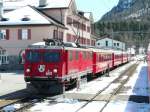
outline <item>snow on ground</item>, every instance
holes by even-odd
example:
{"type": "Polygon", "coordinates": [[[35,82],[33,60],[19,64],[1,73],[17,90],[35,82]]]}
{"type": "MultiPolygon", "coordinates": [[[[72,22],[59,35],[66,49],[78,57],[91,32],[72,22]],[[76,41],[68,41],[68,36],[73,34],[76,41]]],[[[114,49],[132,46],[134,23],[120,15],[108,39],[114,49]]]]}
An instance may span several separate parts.
{"type": "MultiPolygon", "coordinates": [[[[87,102],[82,102],[76,101],[74,102],[73,100],[69,101],[69,98],[67,103],[64,99],[64,102],[62,102],[55,104],[56,103],[52,104],[48,103],[51,101],[46,101],[42,103],[38,103],[33,107],[30,109],[28,110],[31,112],[75,112],[77,110],[87,102]]],[[[150,112],[150,104],[138,103],[133,102],[119,101],[112,101],[106,106],[108,107],[104,109],[103,112],[150,112]]],[[[99,112],[105,104],[107,102],[101,101],[92,101],[94,102],[90,102],[89,104],[79,111],[77,112],[99,112]]]]}
{"type": "Polygon", "coordinates": [[[148,87],[149,89],[148,85],[148,81],[147,68],[147,63],[141,62],[136,71],[132,77],[127,83],[126,85],[125,83],[125,88],[128,88],[128,90],[127,90],[120,94],[130,95],[134,95],[145,96],[149,96],[148,87]]]}
{"type": "Polygon", "coordinates": [[[16,105],[11,105],[3,108],[2,111],[3,112],[14,112],[15,110],[20,108],[21,107],[20,104],[14,104],[16,105]]]}
{"type": "Polygon", "coordinates": [[[14,92],[18,90],[25,89],[26,87],[26,82],[25,84],[23,73],[0,73],[1,77],[0,86],[0,96],[5,95],[9,93],[10,93],[14,92]]]}
{"type": "Polygon", "coordinates": [[[74,111],[81,107],[85,102],[73,102],[72,100],[72,102],[68,100],[68,103],[64,98],[64,102],[60,102],[56,104],[54,103],[55,104],[50,103],[48,103],[52,101],[48,101],[48,100],[42,103],[38,103],[28,111],[35,112],[76,112],[74,111]]]}
{"type": "Polygon", "coordinates": [[[107,105],[107,109],[106,107],[103,112],[150,112],[150,104],[138,103],[132,102],[118,101],[113,101],[115,102],[111,102],[107,105]]]}
{"type": "MultiPolygon", "coordinates": [[[[65,99],[61,98],[56,100],[58,101],[55,103],[50,103],[52,102],[48,100],[44,101],[46,102],[38,103],[33,107],[28,110],[31,112],[74,112],[86,103],[86,102],[70,99],[65,99]]],[[[149,95],[149,94],[146,88],[147,88],[148,82],[147,83],[146,63],[141,63],[138,67],[136,72],[133,77],[129,81],[126,85],[131,87],[131,90],[127,91],[127,93],[133,95],[131,94],[140,95],[145,95],[145,96],[149,95]],[[133,92],[132,90],[133,88],[133,92]]],[[[103,112],[150,112],[150,104],[138,103],[133,102],[129,101],[125,101],[113,100],[115,101],[111,101],[104,110],[103,112]]],[[[115,78],[115,72],[113,72],[112,77],[103,77],[89,83],[84,86],[86,88],[81,88],[81,90],[77,92],[75,88],[71,93],[75,92],[80,93],[78,92],[85,93],[89,93],[93,94],[96,92],[105,85],[105,87],[107,83],[115,78]],[[105,80],[104,82],[102,81],[105,80]],[[102,83],[99,83],[100,82],[102,83]]],[[[102,101],[95,101],[91,102],[85,107],[81,110],[78,112],[99,112],[101,108],[105,105],[106,102],[102,101]]],[[[121,70],[119,68],[117,72],[121,72],[121,70]]],[[[110,88],[114,89],[116,85],[112,85],[115,86],[110,88]]],[[[123,80],[125,78],[124,76],[123,80]]],[[[69,91],[68,93],[70,93],[69,91]]],[[[126,94],[125,92],[124,94],[126,94]]],[[[127,65],[126,66],[127,68],[127,65]]]]}
{"type": "MultiPolygon", "coordinates": [[[[95,94],[99,91],[106,87],[106,86],[110,84],[110,82],[111,82],[115,79],[126,69],[131,66],[131,64],[135,63],[136,62],[131,62],[133,63],[130,63],[126,65],[125,65],[122,67],[118,68],[115,70],[111,72],[110,73],[110,77],[101,77],[84,85],[85,86],[80,88],[82,89],[76,90],[78,89],[74,89],[71,91],[65,92],[68,93],[82,93],[83,95],[83,93],[87,94],[85,93],[91,94],[95,94]]],[[[118,85],[118,83],[116,83],[112,85],[109,87],[109,90],[111,89],[110,88],[113,89],[115,89],[118,85]]],[[[106,92],[106,93],[110,93],[110,91],[107,91],[106,92]]]]}

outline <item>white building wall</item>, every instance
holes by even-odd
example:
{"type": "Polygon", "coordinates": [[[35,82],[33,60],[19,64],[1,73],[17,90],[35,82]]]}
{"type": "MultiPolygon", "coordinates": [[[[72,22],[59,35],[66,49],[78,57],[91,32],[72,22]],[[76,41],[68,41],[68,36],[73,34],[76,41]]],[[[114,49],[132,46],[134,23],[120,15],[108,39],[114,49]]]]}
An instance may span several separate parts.
{"type": "Polygon", "coordinates": [[[91,21],[82,17],[80,17],[77,15],[77,11],[76,6],[74,1],[73,1],[69,8],[63,9],[47,9],[43,10],[44,12],[52,17],[65,25],[68,29],[64,31],[64,37],[63,41],[66,42],[67,42],[67,34],[72,34],[70,35],[75,36],[77,35],[86,39],[91,39],[91,29],[90,32],[87,32],[87,26],[91,28],[91,21]],[[73,21],[72,24],[68,25],[67,22],[67,17],[72,18],[72,19],[77,21],[86,25],[86,31],[84,31],[80,29],[78,29],[73,26],[73,21]]]}
{"type": "MultiPolygon", "coordinates": [[[[1,29],[9,29],[9,40],[0,40],[0,47],[1,47],[7,51],[9,55],[18,55],[21,49],[24,49],[29,45],[34,43],[43,41],[43,38],[53,38],[53,31],[57,29],[57,27],[53,26],[44,26],[34,27],[30,26],[32,27],[18,27],[8,28],[10,27],[4,28],[0,28],[1,29]],[[18,40],[18,29],[31,29],[31,40],[18,40]]],[[[58,30],[62,31],[64,30],[60,29],[58,30]]]]}
{"type": "Polygon", "coordinates": [[[64,24],[65,20],[65,14],[67,9],[49,9],[51,10],[47,9],[44,9],[43,12],[46,13],[46,14],[51,16],[51,17],[64,24]]]}
{"type": "Polygon", "coordinates": [[[67,41],[67,34],[69,34],[79,36],[85,39],[89,39],[90,41],[91,37],[91,21],[82,17],[81,17],[76,14],[76,12],[77,14],[76,9],[74,2],[66,12],[65,15],[65,25],[67,26],[68,30],[65,31],[65,35],[66,35],[65,41],[67,41]],[[75,20],[79,22],[80,23],[84,23],[82,24],[86,25],[86,31],[82,30],[83,29],[79,29],[75,27],[74,27],[73,23],[74,25],[73,21],[72,24],[68,25],[67,22],[67,17],[72,18],[70,19],[75,20]],[[87,27],[90,27],[90,32],[87,31],[87,27]]]}
{"type": "Polygon", "coordinates": [[[115,40],[114,40],[107,38],[103,38],[105,39],[98,40],[96,43],[96,47],[101,48],[111,48],[118,49],[123,50],[121,49],[125,50],[125,43],[115,40]],[[108,43],[106,47],[106,40],[108,43]]]}

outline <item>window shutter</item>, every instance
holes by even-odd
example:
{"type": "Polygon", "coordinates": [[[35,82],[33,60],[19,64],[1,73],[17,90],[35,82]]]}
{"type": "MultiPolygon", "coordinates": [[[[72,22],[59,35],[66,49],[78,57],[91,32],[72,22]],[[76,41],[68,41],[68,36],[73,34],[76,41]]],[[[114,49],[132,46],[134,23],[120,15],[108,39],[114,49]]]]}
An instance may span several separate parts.
{"type": "Polygon", "coordinates": [[[31,29],[28,29],[28,40],[31,40],[31,29]]]}
{"type": "Polygon", "coordinates": [[[22,30],[20,29],[18,29],[18,40],[21,40],[22,38],[22,30]]]}
{"type": "Polygon", "coordinates": [[[9,31],[10,30],[6,29],[6,40],[9,40],[9,31]]]}

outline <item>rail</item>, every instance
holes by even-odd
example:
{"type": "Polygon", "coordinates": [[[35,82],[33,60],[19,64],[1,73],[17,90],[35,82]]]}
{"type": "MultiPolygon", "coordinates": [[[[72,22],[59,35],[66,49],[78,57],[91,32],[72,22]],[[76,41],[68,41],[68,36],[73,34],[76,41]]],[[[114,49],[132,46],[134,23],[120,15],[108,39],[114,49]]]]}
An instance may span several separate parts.
{"type": "Polygon", "coordinates": [[[111,100],[112,97],[117,94],[117,93],[129,79],[132,75],[130,74],[134,74],[133,73],[136,69],[139,63],[140,62],[138,62],[134,64],[130,67],[128,68],[130,69],[125,70],[119,77],[115,79],[104,88],[96,93],[91,99],[86,102],[88,103],[86,103],[76,110],[75,112],[78,112],[85,107],[91,102],[98,96],[108,88],[114,83],[119,81],[119,79],[120,79],[124,76],[129,76],[127,78],[122,81],[120,86],[115,90],[109,98],[109,100],[107,102],[100,111],[101,112],[102,112],[107,105],[111,100]]]}

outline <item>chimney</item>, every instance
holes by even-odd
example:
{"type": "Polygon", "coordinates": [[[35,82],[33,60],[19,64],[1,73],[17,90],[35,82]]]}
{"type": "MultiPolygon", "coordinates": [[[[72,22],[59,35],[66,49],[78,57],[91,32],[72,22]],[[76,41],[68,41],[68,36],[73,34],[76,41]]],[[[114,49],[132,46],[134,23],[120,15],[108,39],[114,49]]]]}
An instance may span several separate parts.
{"type": "Polygon", "coordinates": [[[3,0],[0,0],[0,18],[3,18],[3,12],[4,14],[3,9],[3,0]]]}
{"type": "Polygon", "coordinates": [[[47,0],[39,0],[39,7],[45,7],[47,4],[47,0]]]}

